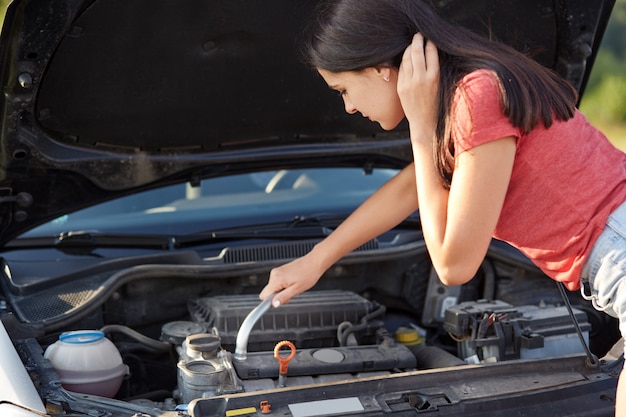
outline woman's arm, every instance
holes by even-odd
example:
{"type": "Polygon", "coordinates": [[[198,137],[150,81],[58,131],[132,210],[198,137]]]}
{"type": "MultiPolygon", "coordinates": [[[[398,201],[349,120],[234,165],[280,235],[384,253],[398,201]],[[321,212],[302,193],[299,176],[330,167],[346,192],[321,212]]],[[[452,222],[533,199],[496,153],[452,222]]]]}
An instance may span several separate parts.
{"type": "Polygon", "coordinates": [[[325,271],[341,258],[350,252],[372,239],[389,230],[400,223],[418,208],[417,203],[415,176],[415,168],[411,163],[391,179],[373,194],[360,206],[331,234],[316,246],[306,255],[271,271],[269,282],[259,295],[262,300],[272,294],[281,291],[274,298],[274,305],[286,304],[292,297],[312,288],[325,271]]]}
{"type": "Polygon", "coordinates": [[[459,285],[468,281],[474,276],[485,256],[492,238],[503,204],[511,174],[516,148],[515,138],[509,137],[482,144],[462,153],[456,159],[456,164],[451,186],[449,191],[443,188],[433,165],[432,151],[419,143],[413,143],[417,182],[417,187],[423,191],[419,197],[421,223],[425,241],[433,266],[442,282],[447,285],[459,285]]]}
{"type": "Polygon", "coordinates": [[[420,192],[418,197],[423,235],[434,267],[443,283],[450,285],[458,285],[469,281],[474,275],[485,256],[501,212],[511,175],[516,149],[516,142],[514,137],[503,138],[477,146],[456,156],[452,182],[449,190],[444,188],[435,165],[434,153],[439,63],[437,49],[430,41],[424,45],[423,37],[418,34],[404,54],[398,77],[398,91],[409,125],[415,164],[416,185],[420,192]]]}

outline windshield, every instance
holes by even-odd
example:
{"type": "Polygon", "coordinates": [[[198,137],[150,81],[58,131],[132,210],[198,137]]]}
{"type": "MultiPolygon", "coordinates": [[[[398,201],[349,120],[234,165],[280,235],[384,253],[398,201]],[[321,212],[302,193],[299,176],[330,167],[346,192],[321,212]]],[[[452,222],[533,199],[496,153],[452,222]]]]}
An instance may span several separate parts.
{"type": "Polygon", "coordinates": [[[22,238],[53,236],[73,231],[86,231],[102,233],[161,235],[181,235],[210,230],[301,219],[312,217],[318,218],[346,216],[378,188],[398,172],[392,169],[378,169],[366,174],[360,168],[317,168],[313,169],[283,170],[249,173],[202,180],[198,186],[179,184],[134,194],[62,216],[23,234],[22,238]]]}

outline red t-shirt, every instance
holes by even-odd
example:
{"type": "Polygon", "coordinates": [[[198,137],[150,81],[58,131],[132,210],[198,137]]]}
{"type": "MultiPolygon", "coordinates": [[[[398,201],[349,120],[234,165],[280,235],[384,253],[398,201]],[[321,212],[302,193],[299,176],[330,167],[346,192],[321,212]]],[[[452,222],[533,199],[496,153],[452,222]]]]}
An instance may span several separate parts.
{"type": "Polygon", "coordinates": [[[581,269],[595,241],[604,228],[608,215],[626,200],[626,155],[611,144],[602,133],[592,126],[581,113],[576,112],[575,116],[566,122],[556,121],[547,129],[542,125],[536,127],[527,135],[512,125],[503,113],[501,88],[495,73],[485,70],[479,70],[465,76],[456,91],[452,109],[455,155],[484,143],[510,136],[517,138],[517,148],[512,175],[502,211],[493,236],[519,249],[550,277],[565,284],[571,290],[578,289],[581,269]]]}

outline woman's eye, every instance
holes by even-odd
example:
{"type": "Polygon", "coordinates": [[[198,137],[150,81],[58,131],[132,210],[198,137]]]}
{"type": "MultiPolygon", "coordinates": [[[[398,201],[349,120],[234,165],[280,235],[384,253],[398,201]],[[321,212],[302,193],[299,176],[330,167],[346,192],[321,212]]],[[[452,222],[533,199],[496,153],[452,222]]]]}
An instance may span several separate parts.
{"type": "Polygon", "coordinates": [[[345,90],[338,90],[337,93],[341,96],[343,96],[347,94],[347,91],[345,90]]]}

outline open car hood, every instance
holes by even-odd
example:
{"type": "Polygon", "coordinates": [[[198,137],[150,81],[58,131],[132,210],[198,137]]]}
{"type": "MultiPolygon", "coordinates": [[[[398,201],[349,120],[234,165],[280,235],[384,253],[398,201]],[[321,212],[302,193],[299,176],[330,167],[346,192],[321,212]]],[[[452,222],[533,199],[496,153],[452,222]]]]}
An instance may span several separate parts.
{"type": "MultiPolygon", "coordinates": [[[[15,0],[8,10],[0,44],[2,96],[0,191],[0,243],[57,216],[101,201],[166,184],[248,170],[306,165],[403,166],[412,158],[404,123],[393,132],[383,132],[377,124],[345,114],[342,104],[316,75],[298,60],[298,39],[304,22],[316,3],[310,0],[226,1],[187,0],[183,2],[154,0],[15,0]]],[[[568,78],[582,93],[615,0],[448,0],[435,2],[441,13],[454,21],[511,43],[521,49],[533,52],[537,60],[568,78]]]]}

